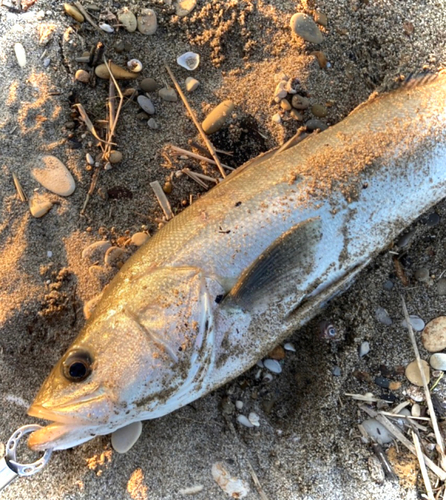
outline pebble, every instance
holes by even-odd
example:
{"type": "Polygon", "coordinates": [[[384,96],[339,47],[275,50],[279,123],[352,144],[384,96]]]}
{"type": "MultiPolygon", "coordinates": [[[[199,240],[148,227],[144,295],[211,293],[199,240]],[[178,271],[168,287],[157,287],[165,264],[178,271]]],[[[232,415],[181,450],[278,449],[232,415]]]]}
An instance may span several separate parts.
{"type": "Polygon", "coordinates": [[[282,372],[282,368],[280,364],[277,360],[271,359],[266,359],[265,358],[264,363],[265,368],[274,373],[278,374],[282,372]]]}
{"type": "Polygon", "coordinates": [[[381,423],[374,419],[368,419],[364,421],[363,420],[362,425],[370,437],[380,444],[384,444],[392,442],[394,438],[393,436],[381,423]]]}
{"type": "Polygon", "coordinates": [[[122,454],[128,452],[132,448],[139,438],[141,434],[142,430],[142,424],[139,420],[138,422],[134,422],[124,427],[119,429],[112,433],[111,442],[113,449],[118,453],[122,454]]]}
{"type": "Polygon", "coordinates": [[[311,111],[314,116],[321,118],[321,117],[325,117],[327,114],[327,109],[325,106],[318,104],[316,104],[311,107],[311,111]]]}
{"type": "Polygon", "coordinates": [[[328,125],[321,121],[317,119],[310,119],[305,123],[307,130],[312,131],[318,129],[321,131],[328,129],[328,125]]]}
{"type": "Polygon", "coordinates": [[[276,102],[279,102],[286,97],[287,97],[288,93],[286,89],[287,81],[285,80],[281,80],[277,85],[274,92],[274,98],[276,102]]]}
{"type": "Polygon", "coordinates": [[[131,238],[131,243],[134,245],[138,246],[138,247],[143,245],[150,237],[149,234],[142,232],[138,232],[134,234],[133,234],[131,238]]]}
{"type": "Polygon", "coordinates": [[[268,355],[269,358],[277,360],[283,360],[285,357],[285,351],[283,347],[279,345],[275,347],[268,355]]]}
{"type": "Polygon", "coordinates": [[[296,350],[293,344],[289,343],[285,343],[284,346],[283,346],[286,351],[296,352],[296,350]]]}
{"type": "Polygon", "coordinates": [[[64,164],[56,157],[48,155],[49,156],[43,156],[34,162],[31,173],[34,179],[47,189],[52,192],[61,196],[69,196],[75,191],[75,182],[71,174],[64,164]]]}
{"type": "Polygon", "coordinates": [[[283,110],[288,111],[290,111],[292,108],[291,103],[286,99],[282,99],[280,102],[280,106],[283,110]]]}
{"type": "Polygon", "coordinates": [[[432,227],[437,225],[440,221],[440,217],[436,212],[432,212],[427,218],[426,222],[425,222],[427,226],[432,227]]]}
{"type": "Polygon", "coordinates": [[[188,77],[185,81],[186,90],[189,92],[192,92],[199,86],[200,82],[194,78],[192,77],[188,77]]]}
{"type": "Polygon", "coordinates": [[[90,79],[90,75],[88,71],[81,69],[80,69],[76,71],[75,75],[75,79],[83,83],[88,83],[90,79]]]}
{"type": "Polygon", "coordinates": [[[112,151],[111,151],[109,156],[109,160],[111,164],[116,164],[121,162],[123,158],[123,154],[119,151],[114,150],[112,151]]]}
{"type": "Polygon", "coordinates": [[[43,61],[43,65],[46,69],[51,63],[51,59],[48,57],[46,57],[43,61]]]}
{"type": "MultiPolygon", "coordinates": [[[[129,70],[135,73],[138,73],[142,71],[143,67],[142,62],[137,59],[132,59],[127,62],[127,66],[129,70]]],[[[125,89],[128,90],[133,90],[131,89],[125,89]]]]}
{"type": "Polygon", "coordinates": [[[108,241],[97,241],[86,247],[82,252],[82,259],[88,260],[91,263],[97,262],[103,260],[104,257],[107,250],[111,247],[111,243],[108,241]]]}
{"type": "Polygon", "coordinates": [[[413,231],[409,231],[400,237],[397,241],[397,245],[399,248],[403,248],[409,245],[415,235],[415,231],[411,230],[413,231]]]}
{"type": "Polygon", "coordinates": [[[428,282],[430,278],[430,276],[429,269],[425,268],[420,268],[416,270],[414,274],[416,280],[420,282],[428,282]]]}
{"type": "Polygon", "coordinates": [[[181,0],[177,2],[176,1],[175,7],[176,11],[176,15],[180,17],[183,17],[187,15],[196,7],[197,1],[198,0],[181,0]]]}
{"type": "Polygon", "coordinates": [[[302,96],[298,94],[294,94],[296,95],[293,95],[291,103],[294,108],[297,109],[302,110],[307,109],[310,105],[310,100],[306,97],[302,96]]]}
{"type": "Polygon", "coordinates": [[[157,23],[157,17],[155,11],[151,9],[147,8],[148,9],[142,9],[140,14],[138,16],[137,21],[138,31],[144,35],[152,35],[156,32],[158,24],[157,23]]]}
{"type": "Polygon", "coordinates": [[[154,118],[150,118],[147,123],[150,129],[155,130],[159,128],[158,124],[157,123],[154,118]]]}
{"type": "Polygon", "coordinates": [[[436,353],[431,356],[430,360],[430,364],[433,369],[436,370],[446,371],[446,354],[444,353],[436,353]]]}
{"type": "Polygon", "coordinates": [[[118,19],[128,32],[135,32],[137,27],[137,22],[136,17],[133,12],[126,7],[125,7],[119,11],[117,15],[118,19]]]}
{"type": "Polygon", "coordinates": [[[29,201],[29,208],[32,216],[36,218],[40,218],[47,214],[52,207],[53,203],[46,199],[39,196],[33,196],[29,201]]]}
{"type": "Polygon", "coordinates": [[[272,121],[277,124],[280,124],[282,121],[281,115],[279,113],[275,113],[277,114],[274,114],[271,118],[272,121]]]}
{"type": "Polygon", "coordinates": [[[74,19],[79,23],[83,23],[85,19],[81,12],[74,6],[68,3],[64,3],[63,7],[65,11],[66,14],[74,19]]]}
{"type": "MultiPolygon", "coordinates": [[[[414,331],[415,331],[419,332],[423,330],[425,326],[425,323],[419,316],[415,315],[410,315],[409,317],[410,323],[414,331]]],[[[401,322],[401,325],[405,328],[407,328],[407,323],[405,319],[401,322]]]]}
{"type": "Polygon", "coordinates": [[[424,329],[421,338],[424,347],[427,351],[432,352],[437,352],[441,351],[446,348],[446,316],[439,316],[428,323],[424,329]]]}
{"type": "Polygon", "coordinates": [[[144,78],[140,83],[140,88],[145,92],[151,92],[155,91],[159,88],[159,84],[152,78],[144,78]]]}
{"type": "Polygon", "coordinates": [[[416,403],[412,405],[411,411],[411,415],[414,417],[420,417],[421,415],[421,406],[417,403],[416,403]]]}
{"type": "Polygon", "coordinates": [[[440,295],[446,295],[446,278],[442,278],[438,280],[437,285],[437,294],[440,295]]]}
{"type": "Polygon", "coordinates": [[[249,422],[250,421],[253,426],[258,427],[260,426],[260,418],[255,412],[251,412],[248,417],[249,422]]]}
{"type": "Polygon", "coordinates": [[[386,281],[383,286],[384,290],[389,291],[393,289],[394,285],[394,283],[390,280],[386,280],[386,281]]]}
{"type": "Polygon", "coordinates": [[[247,427],[250,428],[255,427],[245,415],[238,415],[236,420],[242,425],[247,427]]]}
{"type": "Polygon", "coordinates": [[[200,62],[200,58],[199,54],[192,52],[186,52],[178,57],[177,60],[177,64],[186,69],[190,71],[194,70],[198,67],[200,62]]]}
{"type": "Polygon", "coordinates": [[[334,368],[333,366],[332,372],[333,376],[340,377],[341,375],[341,368],[339,366],[335,366],[334,368]]]}
{"type": "Polygon", "coordinates": [[[239,400],[238,399],[235,403],[236,409],[241,410],[243,407],[243,402],[239,400]]]}
{"type": "Polygon", "coordinates": [[[147,97],[143,95],[139,95],[141,96],[138,96],[137,101],[142,110],[146,112],[147,114],[152,115],[155,113],[155,108],[151,100],[147,97]]]}
{"type": "MultiPolygon", "coordinates": [[[[417,360],[413,360],[406,368],[405,373],[406,378],[413,384],[420,387],[423,386],[421,375],[418,366],[417,360]]],[[[427,384],[429,383],[430,379],[430,373],[429,364],[425,360],[421,360],[421,364],[423,369],[427,384]]]]}
{"type": "Polygon", "coordinates": [[[105,264],[111,267],[120,267],[124,262],[127,256],[124,250],[116,246],[112,246],[106,251],[104,260],[105,264]]]}
{"type": "Polygon", "coordinates": [[[99,23],[99,25],[98,25],[101,30],[108,33],[112,33],[114,32],[114,28],[108,24],[106,23],[99,23]]]}
{"type": "Polygon", "coordinates": [[[327,65],[327,58],[324,52],[319,51],[315,51],[310,54],[315,56],[321,69],[326,69],[327,65]]]}
{"type": "Polygon", "coordinates": [[[14,49],[16,57],[18,64],[21,68],[25,67],[27,62],[25,49],[21,43],[15,43],[14,45],[14,49]]]}
{"type": "Polygon", "coordinates": [[[361,358],[368,354],[370,351],[370,345],[368,341],[363,341],[365,342],[362,342],[359,348],[359,357],[361,357],[361,358]]]}
{"type": "Polygon", "coordinates": [[[93,158],[91,154],[89,153],[87,153],[86,156],[86,161],[89,165],[93,166],[94,164],[95,163],[93,158]]]}
{"type": "Polygon", "coordinates": [[[292,109],[290,112],[290,116],[294,119],[299,121],[303,121],[303,115],[296,109],[292,109]]]}
{"type": "Polygon", "coordinates": [[[383,308],[379,306],[378,306],[375,311],[375,317],[377,321],[387,326],[389,326],[392,324],[392,320],[389,315],[387,311],[383,308]]]}
{"type": "Polygon", "coordinates": [[[164,101],[171,102],[175,102],[179,99],[175,91],[172,87],[162,87],[158,92],[159,97],[161,97],[164,101]]]}
{"type": "MultiPolygon", "coordinates": [[[[109,65],[113,75],[117,80],[121,79],[122,80],[128,80],[137,78],[138,74],[129,71],[117,65],[110,61],[109,65]]],[[[99,64],[95,69],[95,73],[98,78],[109,80],[110,76],[107,66],[104,64],[99,64]]]]}
{"type": "Polygon", "coordinates": [[[317,12],[317,10],[314,14],[314,21],[318,24],[323,26],[326,27],[328,23],[328,19],[326,14],[321,12],[317,12]]]}
{"type": "Polygon", "coordinates": [[[221,129],[234,109],[234,103],[230,100],[225,100],[216,107],[209,113],[205,119],[202,124],[203,131],[207,134],[211,134],[216,132],[221,129]]]}
{"type": "Polygon", "coordinates": [[[314,21],[311,17],[305,14],[301,13],[297,13],[292,16],[290,22],[290,26],[293,32],[305,40],[309,42],[318,44],[323,41],[323,37],[321,32],[314,21]]]}

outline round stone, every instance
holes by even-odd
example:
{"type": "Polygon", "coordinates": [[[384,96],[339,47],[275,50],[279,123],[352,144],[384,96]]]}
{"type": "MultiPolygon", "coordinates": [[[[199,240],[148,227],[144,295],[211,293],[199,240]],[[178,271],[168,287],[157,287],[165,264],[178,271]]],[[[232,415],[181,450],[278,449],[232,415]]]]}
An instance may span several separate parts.
{"type": "Polygon", "coordinates": [[[151,92],[156,91],[159,87],[160,85],[152,78],[144,78],[140,83],[140,88],[145,92],[151,92]]]}
{"type": "MultiPolygon", "coordinates": [[[[410,323],[414,331],[415,331],[419,332],[423,330],[425,326],[425,323],[419,316],[415,315],[410,315],[409,318],[410,323]]],[[[407,323],[405,319],[404,319],[401,324],[404,328],[407,328],[407,323]]]]}
{"type": "Polygon", "coordinates": [[[187,15],[196,7],[197,1],[198,0],[180,0],[175,4],[176,14],[177,16],[182,17],[186,16],[187,15]]]}
{"type": "Polygon", "coordinates": [[[151,237],[146,233],[142,232],[138,232],[134,234],[133,234],[131,238],[131,243],[136,246],[141,246],[151,237]]]}
{"type": "Polygon", "coordinates": [[[147,123],[148,127],[153,130],[157,130],[159,127],[157,123],[154,118],[150,118],[147,123]]]}
{"type": "Polygon", "coordinates": [[[187,77],[185,83],[186,89],[188,92],[192,92],[193,91],[198,87],[200,82],[194,78],[192,77],[187,77]]]}
{"type": "Polygon", "coordinates": [[[117,17],[120,22],[125,28],[128,32],[132,32],[136,31],[137,26],[137,22],[136,17],[127,7],[124,7],[123,9],[119,11],[117,17]]]}
{"type": "Polygon", "coordinates": [[[75,75],[75,79],[83,83],[88,83],[90,78],[90,74],[86,70],[80,69],[76,71],[75,75]]]}
{"type": "Polygon", "coordinates": [[[43,156],[34,162],[31,171],[32,177],[44,187],[50,191],[61,196],[69,196],[75,191],[75,182],[71,174],[64,164],[56,157],[48,155],[49,156],[43,156]]]}
{"type": "Polygon", "coordinates": [[[216,132],[221,129],[234,109],[234,103],[230,100],[225,100],[212,110],[205,119],[202,124],[203,131],[207,134],[211,134],[216,132]]]}
{"type": "Polygon", "coordinates": [[[119,151],[118,151],[115,150],[110,152],[109,160],[111,164],[116,164],[121,162],[123,158],[123,154],[119,151]]]}
{"type": "Polygon", "coordinates": [[[37,196],[33,196],[29,201],[29,208],[32,216],[36,218],[40,218],[47,214],[52,207],[53,203],[47,199],[37,196]]]}
{"type": "Polygon", "coordinates": [[[296,95],[293,95],[291,103],[294,108],[297,109],[302,110],[307,109],[310,105],[310,100],[306,97],[302,96],[298,94],[294,94],[296,95]]]}
{"type": "Polygon", "coordinates": [[[139,420],[139,422],[134,422],[124,427],[119,429],[112,434],[111,443],[114,450],[118,453],[125,453],[131,449],[140,437],[142,430],[142,424],[139,420]]]}
{"type": "Polygon", "coordinates": [[[165,101],[170,102],[175,102],[179,99],[175,91],[172,87],[164,87],[158,91],[158,95],[165,101]]]}
{"type": "Polygon", "coordinates": [[[446,278],[442,278],[438,280],[437,285],[437,294],[440,295],[446,295],[446,278]]]}
{"type": "Polygon", "coordinates": [[[138,31],[145,35],[152,35],[156,32],[157,28],[157,17],[155,11],[151,9],[142,9],[141,13],[138,16],[137,21],[138,31]]]}
{"type": "Polygon", "coordinates": [[[155,113],[155,109],[153,103],[148,97],[141,95],[137,97],[137,101],[142,110],[146,112],[148,115],[152,115],[155,113]]]}
{"type": "Polygon", "coordinates": [[[311,107],[311,111],[313,115],[320,118],[321,117],[325,117],[327,114],[327,109],[325,106],[318,104],[316,104],[311,107]]]}
{"type": "Polygon", "coordinates": [[[286,99],[282,99],[280,102],[280,106],[283,110],[288,111],[290,111],[292,108],[291,103],[286,99]]]}
{"type": "Polygon", "coordinates": [[[433,369],[436,370],[446,371],[446,354],[444,353],[436,353],[431,356],[430,360],[430,364],[433,369]]]}
{"type": "Polygon", "coordinates": [[[420,282],[428,282],[430,278],[429,270],[426,268],[420,268],[416,270],[414,274],[416,280],[420,282]]]}
{"type": "MultiPolygon", "coordinates": [[[[418,366],[417,360],[415,360],[406,367],[405,374],[408,380],[413,384],[417,386],[423,386],[422,378],[418,366]]],[[[422,367],[427,385],[430,380],[430,373],[429,364],[425,360],[421,360],[422,367]]]]}
{"type": "Polygon", "coordinates": [[[427,351],[432,352],[437,352],[441,351],[446,348],[446,316],[439,316],[428,323],[424,329],[421,338],[424,347],[427,351]]]}
{"type": "Polygon", "coordinates": [[[393,441],[393,436],[381,423],[374,419],[368,419],[364,421],[363,420],[362,425],[365,430],[370,437],[380,444],[384,444],[389,443],[393,441]]]}
{"type": "Polygon", "coordinates": [[[301,13],[297,13],[292,16],[290,22],[290,26],[293,32],[305,40],[309,42],[318,44],[323,41],[323,37],[321,32],[314,21],[311,17],[305,14],[301,13]]]}
{"type": "Polygon", "coordinates": [[[103,260],[104,257],[107,250],[111,247],[111,243],[108,241],[97,241],[86,247],[82,252],[82,258],[89,261],[92,264],[99,261],[103,260]]]}
{"type": "MultiPolygon", "coordinates": [[[[109,65],[112,73],[116,80],[120,80],[118,79],[125,80],[129,80],[137,78],[138,74],[127,70],[117,65],[110,61],[109,65]]],[[[95,72],[96,76],[102,79],[109,79],[110,75],[107,66],[104,64],[100,64],[95,68],[95,72]]]]}

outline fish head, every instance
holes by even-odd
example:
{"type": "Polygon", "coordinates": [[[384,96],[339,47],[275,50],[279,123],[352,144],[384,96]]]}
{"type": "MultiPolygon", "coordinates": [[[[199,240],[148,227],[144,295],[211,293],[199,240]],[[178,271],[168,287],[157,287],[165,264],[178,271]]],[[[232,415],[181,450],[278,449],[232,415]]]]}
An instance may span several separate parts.
{"type": "Polygon", "coordinates": [[[210,328],[208,290],[198,270],[180,269],[176,275],[170,270],[142,280],[126,298],[120,296],[119,290],[101,302],[81,333],[58,362],[44,383],[28,411],[29,415],[51,421],[49,425],[31,434],[27,445],[36,450],[72,448],[99,435],[108,434],[134,421],[154,418],[169,413],[196,398],[193,387],[197,386],[206,372],[203,368],[209,360],[209,353],[212,349],[212,338],[208,335],[210,328]]]}

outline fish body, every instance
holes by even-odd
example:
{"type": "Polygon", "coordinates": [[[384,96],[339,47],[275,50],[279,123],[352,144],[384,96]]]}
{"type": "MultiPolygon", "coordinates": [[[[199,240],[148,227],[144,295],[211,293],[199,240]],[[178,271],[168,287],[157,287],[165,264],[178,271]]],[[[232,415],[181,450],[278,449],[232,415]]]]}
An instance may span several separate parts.
{"type": "Polygon", "coordinates": [[[277,344],[318,312],[321,306],[342,289],[411,222],[446,195],[446,75],[440,75],[375,98],[357,108],[342,122],[282,152],[265,154],[245,164],[167,224],[130,259],[108,287],[90,320],[48,377],[28,413],[53,423],[31,435],[29,445],[35,449],[66,449],[136,421],[160,417],[200,397],[247,370],[277,344]]]}

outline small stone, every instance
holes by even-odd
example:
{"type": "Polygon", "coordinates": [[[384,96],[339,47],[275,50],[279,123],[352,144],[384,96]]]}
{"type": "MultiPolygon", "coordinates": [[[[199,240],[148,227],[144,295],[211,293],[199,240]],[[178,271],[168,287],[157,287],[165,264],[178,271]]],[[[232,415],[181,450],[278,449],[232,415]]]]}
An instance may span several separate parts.
{"type": "Polygon", "coordinates": [[[283,110],[288,111],[290,111],[292,108],[291,103],[286,99],[282,99],[280,102],[280,106],[283,110]]]}
{"type": "Polygon", "coordinates": [[[325,106],[318,104],[316,104],[311,107],[311,111],[314,116],[321,118],[321,117],[325,117],[327,114],[327,109],[325,106]]]}
{"type": "Polygon", "coordinates": [[[411,411],[411,415],[415,417],[420,417],[421,415],[421,406],[417,403],[416,403],[412,405],[411,411]]]}
{"type": "Polygon", "coordinates": [[[416,280],[422,282],[428,282],[430,279],[430,274],[428,269],[426,268],[420,268],[416,270],[414,274],[416,280]]]}
{"type": "MultiPolygon", "coordinates": [[[[423,330],[425,326],[425,322],[418,316],[414,315],[410,315],[409,318],[410,323],[414,331],[415,331],[419,332],[423,330]]],[[[404,319],[401,324],[404,328],[407,328],[407,323],[405,319],[404,319]]]]}
{"type": "Polygon", "coordinates": [[[142,111],[138,113],[137,113],[136,117],[138,118],[136,119],[143,121],[143,120],[147,120],[149,119],[149,115],[146,113],[142,111]]]}
{"type": "Polygon", "coordinates": [[[441,296],[444,295],[446,295],[446,278],[440,278],[437,283],[437,294],[441,296]]]}
{"type": "Polygon", "coordinates": [[[290,116],[294,119],[299,121],[303,121],[304,118],[302,114],[296,109],[292,109],[290,112],[290,116]]]}
{"type": "Polygon", "coordinates": [[[138,246],[138,247],[143,245],[150,237],[147,233],[142,232],[138,232],[134,234],[133,234],[131,238],[131,243],[134,245],[138,246]]]}
{"type": "Polygon", "coordinates": [[[114,28],[107,23],[99,23],[98,25],[101,30],[108,33],[112,33],[114,32],[114,28]]]}
{"type": "Polygon", "coordinates": [[[270,359],[266,359],[265,358],[264,363],[265,368],[274,373],[278,374],[282,372],[282,368],[280,364],[277,360],[270,359]]]}
{"type": "Polygon", "coordinates": [[[151,92],[155,91],[159,88],[159,84],[152,78],[144,78],[140,83],[140,88],[145,92],[151,92]]]}
{"type": "Polygon", "coordinates": [[[296,95],[293,95],[292,100],[291,102],[293,107],[296,109],[302,110],[307,109],[310,105],[310,100],[306,97],[302,96],[298,94],[294,94],[296,95]]]}
{"type": "Polygon", "coordinates": [[[25,67],[27,62],[25,49],[21,43],[15,43],[14,45],[14,49],[16,57],[18,64],[21,68],[25,67]]]}
{"type": "Polygon", "coordinates": [[[70,4],[66,3],[65,2],[63,6],[66,14],[74,19],[79,23],[83,23],[85,19],[81,12],[74,6],[70,4]]]}
{"type": "Polygon", "coordinates": [[[315,51],[310,54],[315,56],[321,69],[326,69],[327,67],[327,58],[324,52],[319,51],[315,51]]]}
{"type": "Polygon", "coordinates": [[[147,114],[152,115],[155,113],[155,108],[151,100],[147,97],[143,95],[139,95],[141,96],[138,96],[137,101],[139,105],[147,114]]]}
{"type": "Polygon", "coordinates": [[[374,419],[368,419],[364,421],[363,420],[362,425],[365,430],[370,437],[380,444],[384,444],[389,443],[393,441],[393,436],[381,423],[374,419]]]}
{"type": "Polygon", "coordinates": [[[425,222],[427,226],[432,227],[433,227],[439,224],[440,220],[440,216],[437,213],[433,212],[427,218],[426,222],[425,222]]]}
{"type": "MultiPolygon", "coordinates": [[[[417,360],[412,361],[406,368],[405,373],[406,378],[413,384],[420,387],[423,386],[421,375],[419,370],[417,360]]],[[[421,361],[422,368],[426,379],[427,385],[430,380],[430,371],[428,363],[424,360],[421,361]]]]}
{"type": "Polygon", "coordinates": [[[412,231],[409,231],[403,235],[398,238],[397,244],[399,248],[403,248],[409,245],[415,235],[415,233],[412,229],[412,231]]]}
{"type": "Polygon", "coordinates": [[[177,2],[176,1],[175,7],[176,11],[176,15],[180,17],[183,17],[187,15],[196,7],[197,1],[198,0],[181,0],[177,2]]]}
{"type": "Polygon", "coordinates": [[[115,42],[114,46],[114,50],[118,53],[120,54],[125,52],[125,44],[123,40],[119,40],[115,42]]]}
{"type": "Polygon", "coordinates": [[[327,15],[321,12],[317,12],[317,10],[314,14],[314,21],[318,24],[323,26],[326,27],[328,23],[327,15]]]}
{"type": "Polygon", "coordinates": [[[125,7],[119,11],[117,15],[118,19],[128,32],[135,32],[137,27],[137,22],[136,17],[132,11],[131,11],[126,7],[125,7]]]}
{"type": "Polygon", "coordinates": [[[285,345],[283,346],[286,351],[296,352],[296,350],[293,344],[289,343],[285,343],[287,344],[283,344],[285,345]]]}
{"type": "Polygon", "coordinates": [[[93,243],[85,248],[82,252],[82,259],[88,260],[92,264],[103,260],[105,256],[106,251],[111,247],[111,243],[108,241],[99,241],[93,243]]]}
{"type": "Polygon", "coordinates": [[[375,311],[375,317],[377,321],[387,326],[389,326],[392,324],[392,320],[389,315],[385,308],[378,306],[375,311]]]}
{"type": "Polygon", "coordinates": [[[172,87],[164,87],[158,91],[158,95],[165,101],[170,102],[175,102],[179,99],[175,91],[172,87]]]}
{"type": "Polygon", "coordinates": [[[286,97],[287,97],[288,93],[286,89],[287,81],[283,80],[277,84],[277,85],[274,92],[274,98],[276,102],[279,102],[286,97]]]}
{"type": "Polygon", "coordinates": [[[441,351],[446,348],[446,316],[439,316],[428,323],[424,329],[421,338],[424,347],[427,351],[432,352],[437,352],[441,351]]]}
{"type": "Polygon", "coordinates": [[[36,160],[32,166],[31,173],[34,179],[47,189],[52,192],[61,196],[69,196],[75,191],[75,182],[71,174],[64,164],[56,157],[48,155],[49,156],[43,156],[36,160]]]}
{"type": "Polygon", "coordinates": [[[250,428],[254,427],[254,426],[249,420],[246,416],[242,415],[238,415],[237,418],[237,420],[240,424],[250,428]]]}
{"type": "Polygon", "coordinates": [[[48,57],[46,57],[43,61],[43,65],[46,69],[51,63],[51,59],[48,57]]]}
{"type": "Polygon", "coordinates": [[[368,341],[365,341],[361,343],[359,350],[359,357],[361,357],[361,358],[368,354],[370,351],[370,345],[368,341]]]}
{"type": "Polygon", "coordinates": [[[34,195],[29,201],[29,208],[32,216],[36,218],[40,218],[49,212],[53,205],[53,203],[45,198],[34,195]]]}
{"type": "Polygon", "coordinates": [[[281,115],[279,113],[275,113],[271,118],[272,121],[277,124],[281,124],[282,120],[281,115]]]}
{"type": "Polygon", "coordinates": [[[430,362],[431,367],[435,370],[437,370],[446,371],[446,354],[444,353],[436,353],[431,356],[429,363],[430,362]]]}
{"type": "Polygon", "coordinates": [[[157,123],[154,118],[150,118],[147,123],[150,129],[155,130],[159,128],[158,124],[157,123]]]}
{"type": "Polygon", "coordinates": [[[167,181],[163,186],[163,189],[164,193],[169,194],[172,192],[172,186],[171,182],[167,181]]]}
{"type": "Polygon", "coordinates": [[[290,26],[293,32],[305,40],[309,42],[318,44],[323,41],[323,37],[321,32],[314,21],[311,17],[305,14],[301,13],[297,13],[292,16],[290,22],[290,26]]]}
{"type": "Polygon", "coordinates": [[[86,156],[86,160],[89,165],[93,166],[95,163],[93,158],[91,154],[89,153],[87,153],[86,156]]]}
{"type": "Polygon", "coordinates": [[[234,109],[234,103],[230,100],[225,100],[212,110],[205,119],[202,124],[202,128],[206,134],[212,134],[216,132],[221,129],[234,109]]]}
{"type": "Polygon", "coordinates": [[[341,368],[338,366],[334,366],[332,370],[332,372],[333,376],[340,377],[341,375],[341,368]]]}
{"type": "Polygon", "coordinates": [[[285,359],[285,351],[283,347],[279,345],[278,344],[268,355],[268,357],[275,360],[281,360],[285,359]]]}
{"type": "Polygon", "coordinates": [[[104,260],[105,264],[111,267],[121,267],[125,261],[127,256],[125,251],[117,246],[112,246],[106,251],[104,260]]]}
{"type": "Polygon", "coordinates": [[[156,32],[158,24],[157,23],[157,17],[155,11],[151,9],[147,8],[141,10],[141,12],[138,16],[137,21],[138,31],[144,35],[152,35],[156,32]]]}
{"type": "Polygon", "coordinates": [[[244,405],[242,401],[238,400],[235,403],[236,409],[240,410],[242,409],[244,405]]]}
{"type": "Polygon", "coordinates": [[[123,158],[123,154],[119,151],[114,150],[112,151],[111,151],[109,156],[109,160],[111,164],[116,164],[121,162],[123,158]]]}
{"type": "MultiPolygon", "coordinates": [[[[118,81],[120,79],[125,80],[129,80],[137,78],[138,74],[129,71],[117,65],[110,61],[109,65],[113,75],[118,81]]],[[[99,64],[95,69],[95,73],[98,78],[109,80],[110,76],[107,66],[104,64],[99,64]]]]}
{"type": "Polygon", "coordinates": [[[112,433],[111,442],[113,449],[118,453],[125,453],[131,449],[140,437],[142,430],[142,424],[139,420],[138,422],[134,422],[124,427],[117,430],[112,433]]]}
{"type": "Polygon", "coordinates": [[[394,285],[394,284],[391,280],[387,280],[384,284],[383,286],[384,290],[389,291],[393,289],[394,285]]]}
{"type": "Polygon", "coordinates": [[[188,92],[192,92],[193,91],[199,86],[200,82],[194,78],[192,77],[187,77],[185,83],[186,89],[188,92]]]}
{"type": "Polygon", "coordinates": [[[248,417],[248,420],[254,425],[252,426],[259,427],[260,425],[260,418],[256,413],[252,412],[251,412],[248,417]]]}
{"type": "Polygon", "coordinates": [[[88,71],[81,69],[80,69],[76,71],[75,75],[75,79],[83,83],[89,83],[90,79],[90,75],[88,71]]]}
{"type": "Polygon", "coordinates": [[[309,119],[305,124],[307,130],[311,131],[318,130],[323,131],[327,129],[328,129],[328,125],[321,121],[317,119],[309,119]]]}

